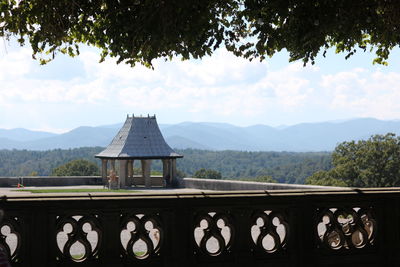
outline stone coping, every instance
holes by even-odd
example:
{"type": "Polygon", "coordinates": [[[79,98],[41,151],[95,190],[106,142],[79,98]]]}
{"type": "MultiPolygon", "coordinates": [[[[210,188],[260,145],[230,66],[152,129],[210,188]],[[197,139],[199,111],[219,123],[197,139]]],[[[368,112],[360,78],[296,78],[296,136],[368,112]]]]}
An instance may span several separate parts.
{"type": "Polygon", "coordinates": [[[339,190],[347,187],[337,187],[325,186],[309,185],[293,184],[271,183],[266,183],[249,181],[227,180],[201,179],[197,178],[183,178],[183,187],[188,188],[206,189],[215,190],[227,191],[238,190],[274,190],[297,189],[337,189],[339,190]]]}

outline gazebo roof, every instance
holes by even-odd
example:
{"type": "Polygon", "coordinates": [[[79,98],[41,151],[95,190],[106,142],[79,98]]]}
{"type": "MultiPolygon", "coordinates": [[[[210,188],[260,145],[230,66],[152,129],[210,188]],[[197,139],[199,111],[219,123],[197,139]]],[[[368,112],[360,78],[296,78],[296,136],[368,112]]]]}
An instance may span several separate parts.
{"type": "Polygon", "coordinates": [[[155,159],[178,158],[182,158],[183,156],[176,153],[165,141],[158,126],[155,116],[141,117],[129,117],[129,114],[123,126],[107,148],[94,157],[101,158],[124,159],[155,159]]]}

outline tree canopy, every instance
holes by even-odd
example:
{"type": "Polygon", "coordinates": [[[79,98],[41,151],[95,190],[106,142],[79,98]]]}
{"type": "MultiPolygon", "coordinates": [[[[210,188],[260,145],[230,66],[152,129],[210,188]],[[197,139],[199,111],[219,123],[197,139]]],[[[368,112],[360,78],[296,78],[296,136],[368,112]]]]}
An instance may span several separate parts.
{"type": "Polygon", "coordinates": [[[236,55],[251,59],[256,58],[263,59],[285,49],[290,53],[290,60],[301,60],[313,63],[318,53],[325,52],[331,47],[335,47],[337,52],[346,52],[346,59],[358,50],[373,49],[378,57],[373,61],[384,64],[391,50],[400,44],[399,20],[400,4],[399,0],[315,0],[311,1],[295,0],[139,0],[0,0],[0,37],[17,36],[21,46],[28,40],[33,50],[33,58],[38,57],[43,64],[52,59],[58,52],[74,56],[79,54],[79,43],[97,47],[101,50],[100,61],[109,56],[117,58],[117,62],[125,62],[132,65],[139,63],[150,66],[153,59],[160,58],[170,59],[177,56],[183,59],[198,58],[212,54],[215,49],[222,46],[236,55]]]}
{"type": "Polygon", "coordinates": [[[266,183],[277,183],[277,180],[273,179],[272,176],[268,175],[261,175],[263,176],[259,176],[252,178],[241,178],[240,180],[246,181],[250,181],[266,183]]]}
{"type": "Polygon", "coordinates": [[[222,177],[221,173],[215,170],[202,168],[201,169],[195,172],[193,176],[196,178],[214,179],[221,179],[222,177]]]}
{"type": "Polygon", "coordinates": [[[92,176],[99,175],[99,167],[94,163],[90,161],[81,159],[77,159],[69,162],[63,165],[59,166],[53,170],[52,175],[59,176],[92,176]]]}
{"type": "Polygon", "coordinates": [[[394,133],[390,133],[385,135],[375,135],[366,140],[344,142],[338,145],[332,155],[332,159],[334,168],[328,171],[319,171],[307,179],[306,183],[310,184],[329,185],[341,186],[346,185],[353,187],[383,187],[400,186],[400,137],[396,137],[394,133]]]}
{"type": "MultiPolygon", "coordinates": [[[[302,184],[307,177],[320,170],[328,170],[332,168],[331,153],[325,152],[308,152],[304,153],[288,152],[258,152],[236,151],[215,151],[192,149],[177,149],[176,152],[185,156],[177,162],[177,175],[180,177],[192,177],[195,172],[201,168],[217,170],[224,177],[231,179],[249,179],[253,180],[263,176],[271,176],[275,180],[281,183],[295,183],[302,184]]],[[[101,166],[101,161],[92,157],[105,149],[101,147],[81,147],[83,148],[67,149],[65,150],[59,149],[44,151],[10,150],[0,150],[0,176],[23,176],[32,175],[33,172],[40,176],[45,176],[52,175],[52,169],[76,159],[84,159],[90,161],[96,162],[99,167],[101,166]]],[[[162,172],[163,167],[161,160],[154,160],[151,167],[152,171],[157,171],[162,172]]],[[[141,174],[140,168],[134,168],[134,174],[141,174]]],[[[135,167],[141,167],[137,163],[135,167]]]]}

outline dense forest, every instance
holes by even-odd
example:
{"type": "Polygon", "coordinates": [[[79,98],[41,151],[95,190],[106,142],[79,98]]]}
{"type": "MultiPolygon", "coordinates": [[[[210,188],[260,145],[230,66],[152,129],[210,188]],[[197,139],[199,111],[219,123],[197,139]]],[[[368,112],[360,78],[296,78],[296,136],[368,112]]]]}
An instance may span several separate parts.
{"type": "MultiPolygon", "coordinates": [[[[175,150],[185,157],[177,160],[177,168],[188,176],[192,176],[197,171],[202,168],[211,169],[218,171],[222,174],[223,179],[230,179],[249,178],[268,175],[279,182],[286,183],[303,183],[306,178],[318,171],[331,169],[332,165],[331,154],[327,152],[309,152],[305,153],[285,152],[256,152],[234,151],[215,151],[191,149],[175,150]]],[[[99,152],[104,148],[98,147],[81,148],[64,150],[60,149],[45,151],[11,150],[0,150],[0,176],[50,175],[55,168],[72,160],[79,159],[85,159],[100,165],[100,161],[93,156],[99,152]]],[[[152,165],[152,170],[160,171],[162,166],[160,161],[154,161],[152,165]]],[[[134,166],[139,167],[138,162],[134,166]]]]}
{"type": "Polygon", "coordinates": [[[289,152],[255,152],[233,151],[214,151],[202,150],[187,149],[177,151],[185,156],[183,159],[177,161],[177,165],[178,169],[189,175],[193,174],[198,170],[202,168],[209,169],[213,169],[221,172],[223,178],[244,178],[268,175],[279,182],[286,183],[304,183],[305,178],[320,170],[327,170],[331,168],[331,158],[330,153],[324,152],[301,153],[289,152]]]}

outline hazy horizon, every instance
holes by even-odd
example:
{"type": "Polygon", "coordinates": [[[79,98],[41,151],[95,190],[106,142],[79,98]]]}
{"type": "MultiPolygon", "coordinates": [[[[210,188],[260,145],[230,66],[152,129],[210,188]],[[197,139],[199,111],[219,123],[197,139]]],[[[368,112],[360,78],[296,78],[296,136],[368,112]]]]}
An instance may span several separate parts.
{"type": "MultiPolygon", "coordinates": [[[[298,125],[305,124],[331,123],[339,123],[356,120],[363,119],[368,119],[384,121],[399,121],[400,119],[382,120],[376,118],[370,117],[360,117],[356,118],[353,118],[337,120],[322,121],[310,122],[306,122],[306,121],[293,124],[281,125],[256,124],[246,125],[239,125],[232,123],[227,122],[199,121],[184,121],[176,123],[164,123],[157,120],[159,125],[176,125],[188,123],[220,124],[228,124],[237,127],[250,127],[260,125],[264,126],[268,126],[276,129],[287,128],[298,125]]],[[[66,133],[80,127],[108,127],[113,125],[122,124],[125,122],[120,120],[119,122],[109,123],[111,124],[89,125],[80,125],[76,127],[61,132],[41,130],[42,129],[35,129],[23,127],[9,128],[0,128],[0,130],[7,130],[24,129],[32,131],[42,132],[46,132],[56,134],[61,134],[66,133]]]]}

